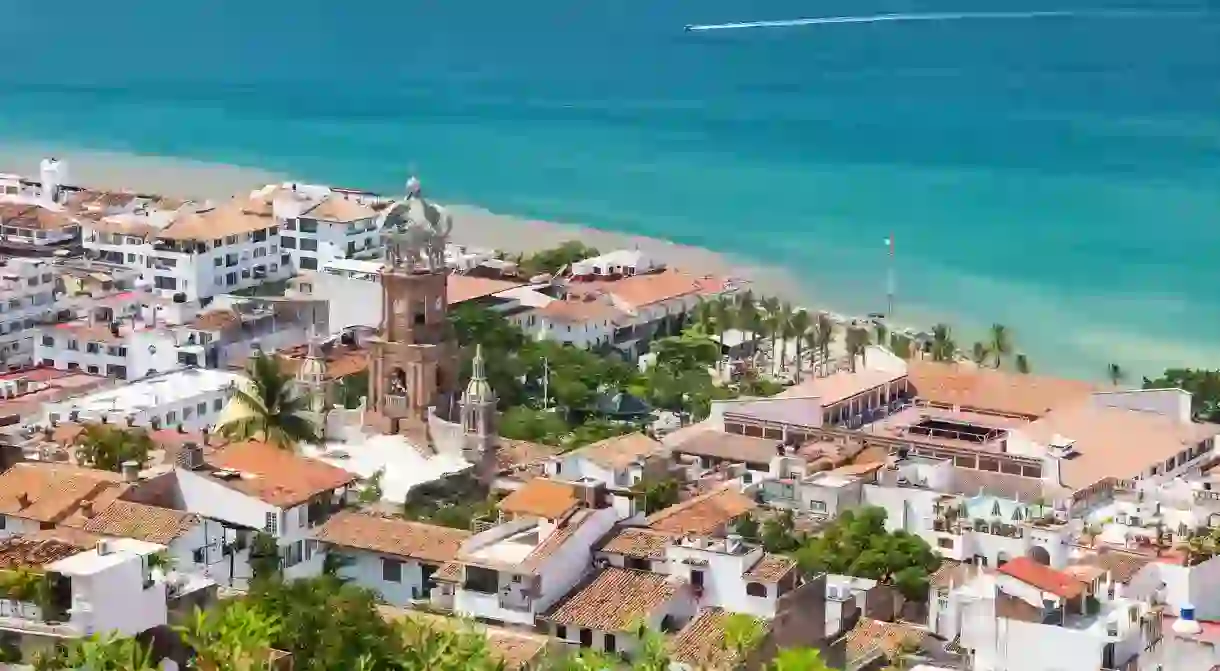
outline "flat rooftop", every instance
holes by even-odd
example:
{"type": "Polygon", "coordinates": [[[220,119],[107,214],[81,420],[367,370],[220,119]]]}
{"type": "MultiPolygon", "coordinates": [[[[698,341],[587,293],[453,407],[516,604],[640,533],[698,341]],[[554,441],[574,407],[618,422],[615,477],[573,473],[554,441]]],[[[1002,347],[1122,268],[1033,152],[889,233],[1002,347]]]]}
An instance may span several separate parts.
{"type": "Polygon", "coordinates": [[[539,526],[534,526],[513,534],[505,538],[474,550],[469,554],[469,558],[476,561],[485,561],[498,564],[521,564],[539,546],[543,539],[542,530],[539,526]]]}
{"type": "Polygon", "coordinates": [[[83,576],[96,574],[123,563],[133,558],[149,555],[165,549],[163,545],[127,538],[117,538],[104,541],[109,550],[104,554],[99,554],[98,549],[94,548],[57,561],[47,566],[48,570],[72,576],[83,576]]]}
{"type": "Polygon", "coordinates": [[[1027,426],[1031,423],[1023,419],[997,416],[965,411],[956,411],[919,405],[912,405],[863,426],[861,430],[870,433],[897,438],[906,438],[924,443],[977,449],[984,451],[999,451],[1002,440],[1007,437],[1009,431],[1027,426]]]}
{"type": "Polygon", "coordinates": [[[111,389],[63,401],[53,410],[60,413],[76,409],[86,416],[93,415],[126,414],[178,403],[204,394],[222,389],[241,380],[243,376],[237,373],[208,369],[184,369],[150,377],[111,389]]]}

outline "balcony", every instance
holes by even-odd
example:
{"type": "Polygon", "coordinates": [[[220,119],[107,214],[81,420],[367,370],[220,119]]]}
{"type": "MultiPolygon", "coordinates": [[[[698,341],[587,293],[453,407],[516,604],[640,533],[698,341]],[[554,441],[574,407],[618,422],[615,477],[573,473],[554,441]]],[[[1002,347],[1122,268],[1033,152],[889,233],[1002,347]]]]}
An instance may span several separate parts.
{"type": "Polygon", "coordinates": [[[388,418],[401,418],[407,416],[409,410],[408,397],[404,395],[387,394],[384,398],[384,412],[388,418]]]}

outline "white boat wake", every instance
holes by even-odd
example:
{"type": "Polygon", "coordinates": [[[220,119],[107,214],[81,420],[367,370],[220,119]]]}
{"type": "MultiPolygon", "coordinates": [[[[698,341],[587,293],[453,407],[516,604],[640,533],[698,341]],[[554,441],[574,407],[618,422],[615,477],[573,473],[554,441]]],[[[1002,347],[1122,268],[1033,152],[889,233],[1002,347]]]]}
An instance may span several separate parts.
{"type": "Polygon", "coordinates": [[[893,22],[912,22],[925,21],[929,22],[975,20],[1009,20],[1051,18],[1142,18],[1176,16],[1199,16],[1197,12],[1094,10],[1063,11],[990,12],[924,13],[900,13],[852,16],[839,16],[714,24],[689,25],[684,28],[690,32],[786,27],[833,24],[851,24],[893,22]]]}

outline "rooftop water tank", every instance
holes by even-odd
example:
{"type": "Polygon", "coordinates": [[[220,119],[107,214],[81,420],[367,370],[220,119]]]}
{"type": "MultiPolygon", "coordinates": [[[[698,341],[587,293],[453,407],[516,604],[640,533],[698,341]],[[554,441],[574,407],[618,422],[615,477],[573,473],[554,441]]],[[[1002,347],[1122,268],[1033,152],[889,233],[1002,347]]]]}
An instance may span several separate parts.
{"type": "Polygon", "coordinates": [[[1202,629],[1200,624],[1195,619],[1195,610],[1193,606],[1183,604],[1180,609],[1180,613],[1179,617],[1172,626],[1173,631],[1178,634],[1189,635],[1193,635],[1201,633],[1202,629]]]}

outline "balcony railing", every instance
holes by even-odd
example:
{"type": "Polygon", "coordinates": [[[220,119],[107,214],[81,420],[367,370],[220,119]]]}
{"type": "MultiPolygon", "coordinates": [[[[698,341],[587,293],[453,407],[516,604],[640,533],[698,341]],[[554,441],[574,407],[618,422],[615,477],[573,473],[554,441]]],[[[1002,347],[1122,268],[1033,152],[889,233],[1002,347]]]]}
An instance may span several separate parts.
{"type": "Polygon", "coordinates": [[[408,397],[403,395],[386,394],[384,411],[388,417],[401,417],[406,415],[408,411],[408,397]]]}

